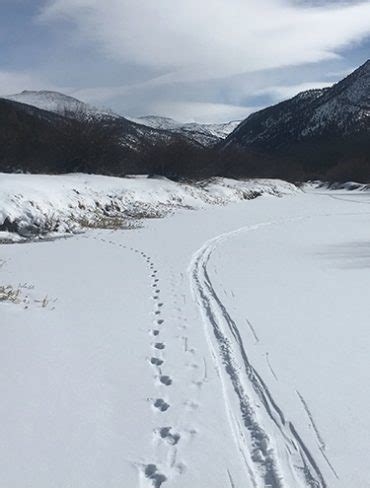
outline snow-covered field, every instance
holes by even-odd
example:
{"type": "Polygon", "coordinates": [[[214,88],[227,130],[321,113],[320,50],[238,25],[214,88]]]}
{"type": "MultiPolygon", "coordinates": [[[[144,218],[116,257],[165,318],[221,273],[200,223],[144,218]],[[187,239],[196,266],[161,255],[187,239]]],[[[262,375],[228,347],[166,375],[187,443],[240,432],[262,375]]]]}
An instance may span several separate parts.
{"type": "MultiPolygon", "coordinates": [[[[0,487],[13,488],[324,488],[356,488],[370,485],[367,463],[370,454],[369,365],[370,336],[368,299],[370,286],[370,194],[366,192],[307,188],[305,192],[286,189],[284,198],[267,195],[253,200],[221,199],[226,205],[211,205],[193,193],[206,190],[185,190],[181,206],[201,209],[196,212],[179,209],[165,219],[146,220],[142,227],[131,230],[92,229],[68,239],[0,246],[0,286],[10,286],[14,293],[0,303],[0,370],[1,380],[0,487]]],[[[70,187],[83,194],[82,175],[59,197],[54,186],[48,195],[40,196],[40,184],[31,198],[26,176],[23,183],[1,183],[2,215],[24,215],[29,201],[49,202],[54,194],[53,209],[62,219],[61,196],[69,203],[70,187]],[[13,200],[14,187],[21,198],[13,200]]],[[[136,193],[140,184],[155,188],[156,203],[160,187],[166,194],[169,183],[158,180],[132,180],[136,193]]],[[[221,196],[228,190],[232,182],[216,182],[221,196]]]]}

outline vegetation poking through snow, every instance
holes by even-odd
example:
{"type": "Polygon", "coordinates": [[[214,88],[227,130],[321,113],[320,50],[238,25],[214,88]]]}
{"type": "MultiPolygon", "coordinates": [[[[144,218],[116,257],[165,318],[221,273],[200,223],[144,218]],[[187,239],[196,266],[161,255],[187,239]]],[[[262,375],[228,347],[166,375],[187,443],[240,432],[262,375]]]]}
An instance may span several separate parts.
{"type": "Polygon", "coordinates": [[[20,291],[19,289],[15,289],[10,285],[5,286],[1,285],[0,286],[0,302],[9,302],[13,303],[18,304],[21,302],[20,295],[20,291]]]}

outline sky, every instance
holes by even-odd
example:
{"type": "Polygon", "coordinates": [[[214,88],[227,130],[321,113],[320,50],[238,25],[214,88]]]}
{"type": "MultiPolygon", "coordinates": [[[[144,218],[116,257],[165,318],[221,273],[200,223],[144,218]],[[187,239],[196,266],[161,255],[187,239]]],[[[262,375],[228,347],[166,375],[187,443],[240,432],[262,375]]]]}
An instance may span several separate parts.
{"type": "Polygon", "coordinates": [[[309,88],[331,86],[370,58],[370,1],[311,0],[21,0],[0,0],[0,95],[9,95],[25,90],[57,90],[97,106],[107,107],[123,115],[134,117],[149,115],[169,116],[181,121],[218,122],[243,119],[252,112],[309,88]]]}

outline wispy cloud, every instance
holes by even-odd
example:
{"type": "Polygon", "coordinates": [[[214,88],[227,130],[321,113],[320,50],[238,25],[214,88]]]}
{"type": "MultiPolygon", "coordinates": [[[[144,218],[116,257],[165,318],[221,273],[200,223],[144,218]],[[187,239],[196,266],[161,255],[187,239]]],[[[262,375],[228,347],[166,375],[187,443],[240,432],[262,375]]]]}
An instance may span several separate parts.
{"type": "Polygon", "coordinates": [[[168,116],[180,121],[189,122],[189,121],[198,122],[211,121],[217,123],[232,120],[242,120],[256,110],[256,108],[226,104],[216,103],[188,102],[172,102],[162,101],[150,103],[148,108],[150,113],[163,116],[168,116]]]}
{"type": "Polygon", "coordinates": [[[14,10],[14,2],[2,1],[0,23],[7,41],[6,28],[8,24],[16,31],[28,30],[20,41],[4,42],[2,62],[0,66],[0,94],[8,94],[27,89],[56,89],[96,105],[110,107],[121,114],[133,117],[150,113],[172,116],[184,120],[211,121],[244,117],[252,110],[294,95],[299,91],[338,81],[352,67],[356,67],[368,53],[370,42],[370,1],[310,0],[106,0],[16,0],[20,3],[14,10]]]}
{"type": "Polygon", "coordinates": [[[39,17],[46,22],[66,20],[77,25],[82,40],[95,42],[109,56],[122,63],[132,63],[155,68],[161,67],[171,73],[172,82],[230,76],[239,73],[319,61],[336,57],[340,49],[359,41],[370,34],[370,2],[309,7],[290,0],[182,0],[104,0],[52,0],[47,3],[39,17]]]}

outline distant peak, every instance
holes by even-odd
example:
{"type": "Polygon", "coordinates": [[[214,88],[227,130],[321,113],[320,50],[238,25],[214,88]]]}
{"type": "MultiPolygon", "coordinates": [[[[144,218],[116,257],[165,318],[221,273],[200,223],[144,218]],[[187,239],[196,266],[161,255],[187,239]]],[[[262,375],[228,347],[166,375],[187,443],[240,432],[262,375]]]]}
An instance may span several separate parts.
{"type": "Polygon", "coordinates": [[[348,77],[349,78],[355,77],[359,75],[366,75],[370,74],[370,59],[350,74],[348,77]]]}
{"type": "Polygon", "coordinates": [[[360,69],[364,69],[365,70],[370,71],[370,59],[368,59],[360,68],[360,69]]]}

